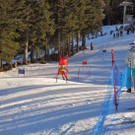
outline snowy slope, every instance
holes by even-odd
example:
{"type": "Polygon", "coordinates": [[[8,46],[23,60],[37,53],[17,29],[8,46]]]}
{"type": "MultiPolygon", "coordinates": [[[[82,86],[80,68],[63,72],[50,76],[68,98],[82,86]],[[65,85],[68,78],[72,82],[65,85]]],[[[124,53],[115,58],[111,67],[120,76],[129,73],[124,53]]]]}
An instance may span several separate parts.
{"type": "MultiPolygon", "coordinates": [[[[70,81],[66,82],[59,77],[57,84],[56,81],[56,76],[58,65],[58,63],[36,64],[29,65],[20,67],[21,69],[25,69],[26,73],[25,75],[18,75],[18,69],[14,69],[11,71],[0,73],[0,131],[0,135],[91,135],[96,124],[100,113],[101,107],[105,97],[111,72],[112,67],[111,58],[111,49],[114,49],[115,61],[122,71],[126,68],[125,59],[127,52],[129,49],[129,44],[135,39],[135,34],[125,35],[116,39],[112,39],[112,35],[108,34],[105,36],[96,38],[91,40],[87,40],[88,49],[90,42],[94,42],[94,50],[92,51],[89,49],[82,51],[69,58],[69,75],[70,81]],[[88,64],[85,66],[82,65],[82,61],[86,60],[88,64]],[[78,83],[78,71],[80,70],[79,79],[78,83]],[[106,49],[106,52],[103,52],[103,49],[106,49]]],[[[107,128],[106,135],[134,135],[135,131],[135,106],[134,104],[135,94],[123,92],[120,98],[120,103],[118,108],[118,112],[113,116],[113,122],[112,120],[108,123],[107,128]]],[[[112,117],[108,115],[108,119],[111,119],[112,117]]],[[[111,30],[114,26],[110,28],[111,30]]]]}

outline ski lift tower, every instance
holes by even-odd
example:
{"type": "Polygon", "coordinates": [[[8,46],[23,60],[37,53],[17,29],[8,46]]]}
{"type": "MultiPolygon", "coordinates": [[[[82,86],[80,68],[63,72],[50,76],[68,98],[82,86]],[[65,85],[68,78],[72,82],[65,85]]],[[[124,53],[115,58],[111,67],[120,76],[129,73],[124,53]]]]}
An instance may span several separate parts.
{"type": "Polygon", "coordinates": [[[125,7],[124,8],[123,13],[123,24],[125,24],[125,20],[126,12],[126,7],[132,5],[132,2],[123,1],[120,5],[121,6],[125,7]]]}

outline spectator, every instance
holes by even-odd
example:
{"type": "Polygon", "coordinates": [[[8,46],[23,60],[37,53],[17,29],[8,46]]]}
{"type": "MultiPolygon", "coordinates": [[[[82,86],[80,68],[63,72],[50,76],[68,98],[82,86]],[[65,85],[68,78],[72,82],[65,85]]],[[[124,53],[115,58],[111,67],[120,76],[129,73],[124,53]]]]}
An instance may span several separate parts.
{"type": "Polygon", "coordinates": [[[92,51],[93,49],[93,43],[91,41],[90,47],[92,51]]]}

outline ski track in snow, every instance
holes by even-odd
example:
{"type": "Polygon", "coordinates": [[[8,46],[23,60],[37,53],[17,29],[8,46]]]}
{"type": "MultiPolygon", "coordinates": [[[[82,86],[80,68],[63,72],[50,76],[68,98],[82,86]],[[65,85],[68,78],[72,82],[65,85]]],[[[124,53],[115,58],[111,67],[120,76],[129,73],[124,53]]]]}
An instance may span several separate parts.
{"type": "MultiPolygon", "coordinates": [[[[112,68],[111,57],[111,49],[114,49],[114,54],[116,63],[118,67],[122,70],[124,70],[126,66],[125,61],[126,54],[129,49],[129,44],[134,40],[135,34],[131,34],[129,35],[125,35],[116,39],[112,39],[112,35],[108,35],[94,39],[93,40],[94,46],[94,50],[92,51],[88,48],[87,50],[79,52],[69,59],[69,75],[70,81],[66,82],[59,76],[58,82],[56,84],[56,78],[58,63],[56,62],[44,64],[33,64],[19,67],[10,71],[5,72],[0,74],[0,135],[91,135],[96,124],[100,113],[101,107],[105,97],[112,68]],[[18,68],[24,68],[27,73],[24,75],[18,75],[18,68]],[[82,65],[82,61],[84,61],[86,60],[88,64],[84,66],[82,65]],[[80,68],[79,81],[78,83],[78,72],[80,68]],[[102,52],[104,48],[107,52],[102,52]]],[[[117,114],[107,116],[107,120],[105,123],[105,135],[134,135],[135,131],[135,106],[134,104],[135,94],[123,92],[121,95],[117,114]]],[[[87,40],[87,46],[89,47],[91,40],[87,40]]]]}

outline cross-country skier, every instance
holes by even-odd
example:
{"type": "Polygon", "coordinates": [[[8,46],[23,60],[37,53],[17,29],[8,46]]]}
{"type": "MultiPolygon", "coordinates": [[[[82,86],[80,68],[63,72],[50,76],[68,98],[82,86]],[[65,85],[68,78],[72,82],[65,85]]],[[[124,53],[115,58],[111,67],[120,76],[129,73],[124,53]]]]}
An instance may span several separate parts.
{"type": "Polygon", "coordinates": [[[126,85],[127,89],[127,92],[131,92],[131,90],[134,90],[135,82],[135,46],[131,46],[131,48],[128,54],[128,57],[126,61],[128,63],[127,76],[127,81],[126,85]]]}
{"type": "Polygon", "coordinates": [[[68,69],[67,69],[62,65],[61,65],[58,71],[58,74],[61,74],[63,79],[66,80],[64,79],[68,80],[68,78],[64,70],[68,71],[68,69]]]}

